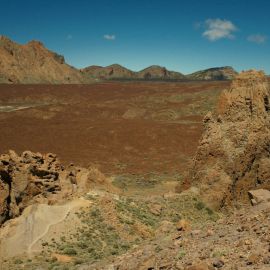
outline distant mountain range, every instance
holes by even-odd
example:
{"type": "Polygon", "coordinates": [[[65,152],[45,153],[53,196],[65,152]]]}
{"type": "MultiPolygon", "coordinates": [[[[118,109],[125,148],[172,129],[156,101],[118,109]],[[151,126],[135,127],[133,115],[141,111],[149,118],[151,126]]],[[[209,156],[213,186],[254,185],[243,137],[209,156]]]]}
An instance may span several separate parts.
{"type": "Polygon", "coordinates": [[[165,81],[172,80],[176,81],[191,80],[230,80],[234,78],[237,73],[232,67],[224,67],[212,68],[200,71],[187,75],[177,72],[168,70],[164,67],[154,65],[137,72],[128,69],[120,65],[116,64],[104,67],[98,66],[90,66],[79,70],[67,64],[63,56],[49,50],[39,41],[32,41],[24,45],[17,44],[5,36],[0,36],[0,83],[16,83],[31,84],[46,83],[53,84],[72,83],[76,84],[83,83],[90,83],[95,81],[110,80],[158,80],[165,81]]]}
{"type": "Polygon", "coordinates": [[[183,73],[168,70],[164,67],[154,65],[137,72],[132,71],[118,64],[114,64],[109,66],[104,67],[98,66],[91,66],[80,70],[86,76],[93,79],[106,80],[207,80],[232,80],[238,73],[231,67],[220,67],[203,70],[187,75],[181,74],[183,73]]]}

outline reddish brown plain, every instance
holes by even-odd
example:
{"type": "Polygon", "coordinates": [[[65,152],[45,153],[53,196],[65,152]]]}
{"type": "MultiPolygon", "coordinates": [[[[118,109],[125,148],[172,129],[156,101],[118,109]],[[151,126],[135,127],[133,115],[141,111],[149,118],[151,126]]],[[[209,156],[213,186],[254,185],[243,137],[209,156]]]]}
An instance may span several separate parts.
{"type": "Polygon", "coordinates": [[[202,130],[202,118],[207,111],[212,109],[215,104],[220,91],[228,86],[228,82],[144,83],[123,83],[112,82],[88,85],[0,85],[0,123],[1,127],[0,144],[0,153],[4,153],[9,149],[13,149],[19,153],[25,150],[45,153],[49,152],[56,153],[63,162],[86,166],[90,164],[97,164],[102,172],[110,174],[119,173],[131,173],[142,174],[147,172],[164,173],[178,173],[185,168],[190,158],[194,155],[202,130]]]}

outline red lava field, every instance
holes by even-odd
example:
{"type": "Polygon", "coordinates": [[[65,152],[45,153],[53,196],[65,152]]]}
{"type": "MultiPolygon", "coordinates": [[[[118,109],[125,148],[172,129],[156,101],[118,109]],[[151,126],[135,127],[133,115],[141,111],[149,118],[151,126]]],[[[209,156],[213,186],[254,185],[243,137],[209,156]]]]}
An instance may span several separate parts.
{"type": "Polygon", "coordinates": [[[21,152],[27,149],[39,152],[52,152],[57,154],[63,162],[86,166],[90,164],[97,164],[104,173],[130,173],[141,174],[148,172],[173,174],[178,172],[186,166],[189,158],[193,155],[202,132],[202,120],[205,113],[213,107],[221,90],[227,87],[228,83],[224,82],[152,83],[110,83],[83,85],[0,85],[1,98],[0,103],[0,121],[1,125],[0,152],[6,152],[9,148],[21,152]]]}

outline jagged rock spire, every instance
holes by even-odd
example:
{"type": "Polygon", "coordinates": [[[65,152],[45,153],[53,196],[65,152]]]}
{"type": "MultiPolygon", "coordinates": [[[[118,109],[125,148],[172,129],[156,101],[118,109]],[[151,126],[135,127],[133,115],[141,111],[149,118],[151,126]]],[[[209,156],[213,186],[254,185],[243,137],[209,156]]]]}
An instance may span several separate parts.
{"type": "Polygon", "coordinates": [[[248,190],[255,188],[270,188],[270,123],[269,100],[269,84],[264,72],[252,70],[240,73],[232,83],[230,89],[224,90],[220,97],[216,110],[212,113],[208,113],[204,120],[205,126],[205,130],[203,134],[196,154],[193,163],[186,181],[200,188],[202,197],[211,205],[217,207],[221,207],[235,203],[244,202],[248,202],[248,190]]]}

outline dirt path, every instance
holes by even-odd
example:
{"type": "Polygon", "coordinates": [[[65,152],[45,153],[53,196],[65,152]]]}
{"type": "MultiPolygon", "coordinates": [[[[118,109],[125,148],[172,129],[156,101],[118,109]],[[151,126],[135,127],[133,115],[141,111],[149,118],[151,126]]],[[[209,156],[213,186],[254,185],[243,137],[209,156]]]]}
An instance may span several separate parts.
{"type": "MultiPolygon", "coordinates": [[[[72,208],[71,205],[63,205],[65,206],[61,206],[61,211],[60,215],[58,215],[56,219],[50,220],[49,219],[48,223],[44,224],[43,233],[42,233],[38,235],[33,239],[32,238],[32,242],[29,246],[27,252],[30,253],[32,252],[32,249],[35,244],[47,234],[51,226],[55,225],[65,220],[65,219],[72,208]]],[[[58,212],[57,209],[54,209],[54,211],[58,212]]]]}

